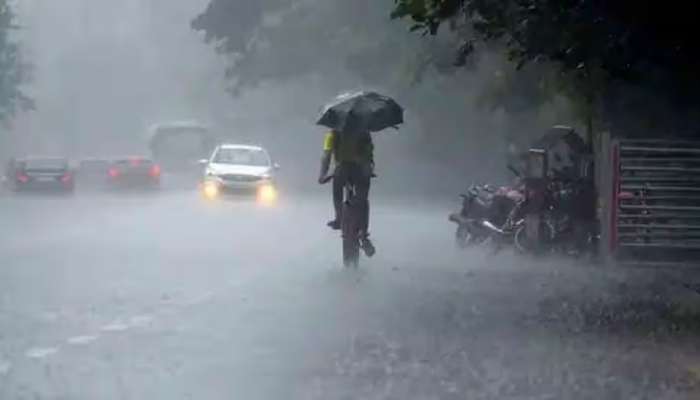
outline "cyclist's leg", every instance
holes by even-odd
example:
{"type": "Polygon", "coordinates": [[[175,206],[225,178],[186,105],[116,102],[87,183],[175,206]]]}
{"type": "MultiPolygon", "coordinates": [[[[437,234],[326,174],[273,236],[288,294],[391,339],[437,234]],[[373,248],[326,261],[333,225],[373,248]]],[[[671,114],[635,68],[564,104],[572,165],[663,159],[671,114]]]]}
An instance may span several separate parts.
{"type": "Polygon", "coordinates": [[[334,173],[334,178],[332,184],[332,192],[333,202],[335,217],[328,225],[335,229],[339,229],[342,215],[343,199],[343,187],[346,179],[344,175],[340,166],[336,166],[334,173]]]}
{"type": "Polygon", "coordinates": [[[361,229],[365,236],[369,236],[369,229],[370,207],[369,201],[370,179],[364,179],[359,183],[357,185],[357,191],[361,206],[361,213],[362,217],[361,222],[361,229]]]}
{"type": "Polygon", "coordinates": [[[361,206],[360,210],[361,214],[360,227],[361,234],[360,243],[362,249],[368,257],[372,257],[377,252],[372,242],[369,238],[369,216],[370,208],[368,196],[369,196],[370,184],[370,174],[362,174],[359,178],[356,184],[356,191],[359,202],[361,206]]]}
{"type": "Polygon", "coordinates": [[[353,164],[348,166],[348,179],[354,185],[355,191],[355,195],[353,201],[357,210],[359,221],[360,245],[368,257],[372,257],[376,251],[373,244],[368,238],[369,218],[369,203],[368,199],[371,175],[368,168],[358,164],[353,164]]]}
{"type": "Polygon", "coordinates": [[[369,236],[369,197],[371,174],[365,167],[357,165],[353,170],[353,180],[356,190],[356,197],[360,212],[361,217],[360,226],[361,230],[365,236],[369,236]]]}
{"type": "Polygon", "coordinates": [[[343,163],[336,166],[334,174],[333,191],[333,201],[335,210],[339,221],[342,219],[343,202],[345,201],[344,194],[344,188],[347,183],[351,181],[352,175],[351,177],[352,169],[347,164],[343,163]]]}

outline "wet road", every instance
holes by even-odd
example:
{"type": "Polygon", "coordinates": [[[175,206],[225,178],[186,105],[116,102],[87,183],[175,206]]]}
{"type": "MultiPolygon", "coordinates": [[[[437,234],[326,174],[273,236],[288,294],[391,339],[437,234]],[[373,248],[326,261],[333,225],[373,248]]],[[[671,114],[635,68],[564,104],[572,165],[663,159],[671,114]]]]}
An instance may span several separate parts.
{"type": "Polygon", "coordinates": [[[650,274],[610,271],[571,265],[564,261],[535,264],[508,256],[490,257],[482,252],[458,253],[453,247],[445,207],[376,199],[373,206],[374,236],[380,253],[356,273],[340,270],[338,236],[323,228],[330,209],[326,198],[284,196],[278,207],[266,208],[247,202],[207,203],[191,192],[169,191],[151,195],[1,196],[0,206],[0,399],[604,399],[699,399],[700,360],[695,297],[679,298],[672,287],[650,284],[650,274]]]}

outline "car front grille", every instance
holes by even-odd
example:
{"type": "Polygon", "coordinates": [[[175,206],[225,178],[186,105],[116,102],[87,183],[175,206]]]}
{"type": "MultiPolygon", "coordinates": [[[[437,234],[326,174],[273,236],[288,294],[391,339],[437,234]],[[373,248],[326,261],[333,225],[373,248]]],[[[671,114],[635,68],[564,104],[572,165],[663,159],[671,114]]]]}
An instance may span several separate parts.
{"type": "Polygon", "coordinates": [[[219,176],[224,180],[226,181],[237,182],[256,182],[262,180],[260,179],[263,179],[258,176],[249,175],[231,174],[224,174],[219,176]]]}

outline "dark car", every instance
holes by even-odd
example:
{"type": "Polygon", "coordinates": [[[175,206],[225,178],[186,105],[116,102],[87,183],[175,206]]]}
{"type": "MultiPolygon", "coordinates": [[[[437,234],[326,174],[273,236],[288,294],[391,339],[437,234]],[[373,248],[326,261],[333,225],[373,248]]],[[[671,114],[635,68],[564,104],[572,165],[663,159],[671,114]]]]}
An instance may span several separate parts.
{"type": "Polygon", "coordinates": [[[8,177],[11,181],[11,185],[15,191],[36,190],[50,190],[68,192],[73,192],[75,185],[74,174],[70,167],[69,159],[63,158],[27,158],[25,159],[17,160],[14,164],[12,177],[8,177]]]}
{"type": "Polygon", "coordinates": [[[140,157],[126,157],[128,158],[117,159],[112,161],[107,171],[109,185],[114,188],[156,188],[160,187],[161,170],[160,166],[148,158],[140,157]]]}
{"type": "Polygon", "coordinates": [[[100,189],[105,187],[109,182],[109,170],[111,166],[111,161],[107,159],[93,158],[88,158],[80,161],[77,172],[76,178],[79,183],[80,188],[100,189]]]}

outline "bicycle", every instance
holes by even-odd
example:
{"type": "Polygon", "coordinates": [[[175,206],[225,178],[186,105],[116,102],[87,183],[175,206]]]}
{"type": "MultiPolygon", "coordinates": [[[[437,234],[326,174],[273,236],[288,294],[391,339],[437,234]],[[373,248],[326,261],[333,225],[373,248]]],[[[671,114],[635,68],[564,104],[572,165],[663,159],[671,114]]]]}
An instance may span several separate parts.
{"type": "MultiPolygon", "coordinates": [[[[356,187],[351,181],[347,181],[343,188],[343,198],[341,216],[341,220],[342,256],[344,266],[348,268],[358,268],[361,248],[361,211],[358,204],[355,200],[356,192],[356,187]]],[[[322,183],[327,183],[334,179],[333,174],[325,178],[322,183]]],[[[373,173],[372,178],[377,177],[373,173]]]]}

